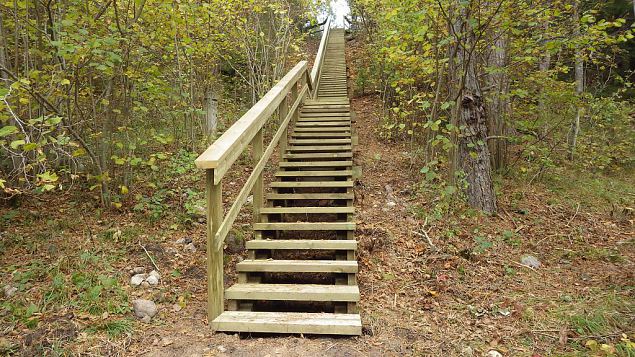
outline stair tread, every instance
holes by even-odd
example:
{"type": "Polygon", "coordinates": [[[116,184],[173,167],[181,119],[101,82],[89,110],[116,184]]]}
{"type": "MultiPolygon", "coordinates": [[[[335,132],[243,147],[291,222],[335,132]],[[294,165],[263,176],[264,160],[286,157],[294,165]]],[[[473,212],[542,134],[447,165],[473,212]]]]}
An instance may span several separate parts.
{"type": "Polygon", "coordinates": [[[277,240],[263,239],[258,239],[254,240],[246,241],[246,248],[251,250],[260,249],[299,250],[357,250],[357,242],[354,240],[324,240],[302,239],[277,240]]]}
{"type": "Polygon", "coordinates": [[[246,259],[236,264],[236,270],[239,272],[287,272],[328,273],[357,273],[358,267],[357,261],[339,260],[248,260],[246,259]]]}
{"type": "Polygon", "coordinates": [[[348,188],[353,187],[354,183],[353,181],[348,180],[346,181],[276,181],[271,183],[269,187],[278,188],[348,188]]]}
{"type": "Polygon", "coordinates": [[[352,176],[353,173],[352,170],[335,170],[331,171],[325,170],[312,170],[310,171],[279,171],[275,173],[275,176],[280,177],[331,177],[331,176],[335,177],[339,177],[352,176]]]}
{"type": "Polygon", "coordinates": [[[337,230],[341,231],[343,230],[354,231],[356,226],[354,222],[270,222],[266,223],[255,223],[252,228],[257,231],[266,230],[300,230],[304,231],[309,230],[337,230]]]}
{"type": "Polygon", "coordinates": [[[227,299],[241,300],[274,300],[279,301],[283,300],[300,301],[341,301],[354,302],[359,301],[359,288],[355,285],[329,285],[307,284],[271,284],[249,283],[238,283],[225,290],[225,295],[227,299]]]}
{"type": "Polygon", "coordinates": [[[306,206],[304,207],[264,207],[260,209],[260,214],[341,214],[350,214],[354,213],[354,207],[350,206],[332,207],[322,207],[306,206]]]}
{"type": "Polygon", "coordinates": [[[343,335],[361,335],[362,329],[360,314],[309,313],[289,312],[262,312],[240,311],[225,311],[212,321],[212,327],[218,331],[251,332],[276,333],[332,334],[343,335]]]}

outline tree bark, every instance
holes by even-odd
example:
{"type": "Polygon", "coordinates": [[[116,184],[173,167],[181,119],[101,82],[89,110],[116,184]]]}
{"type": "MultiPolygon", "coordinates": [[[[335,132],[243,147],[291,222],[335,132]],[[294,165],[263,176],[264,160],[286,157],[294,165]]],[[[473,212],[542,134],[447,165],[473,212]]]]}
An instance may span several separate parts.
{"type": "Polygon", "coordinates": [[[469,24],[469,8],[461,7],[460,15],[461,27],[465,30],[461,38],[464,42],[457,52],[457,61],[460,72],[463,76],[463,84],[460,88],[459,97],[458,120],[460,131],[458,142],[458,164],[467,185],[464,189],[469,205],[488,214],[494,214],[497,209],[496,199],[492,180],[490,154],[486,141],[487,133],[487,121],[482,94],[478,83],[474,55],[476,43],[476,35],[469,24]]]}
{"type": "MultiPolygon", "coordinates": [[[[571,124],[568,136],[568,160],[574,160],[575,152],[577,141],[577,137],[580,130],[580,120],[584,113],[584,108],[581,104],[582,99],[582,95],[584,91],[584,63],[581,45],[576,45],[575,54],[575,62],[574,67],[575,75],[576,93],[580,102],[577,108],[575,117],[571,124]]],[[[574,8],[574,36],[577,41],[581,36],[580,31],[579,4],[576,0],[574,8]]]]}
{"type": "Polygon", "coordinates": [[[206,92],[205,103],[206,101],[206,121],[205,125],[207,137],[212,137],[216,134],[217,130],[218,120],[218,97],[214,89],[210,87],[206,92]]]}
{"type": "Polygon", "coordinates": [[[505,137],[506,131],[506,126],[505,119],[508,111],[509,103],[507,97],[509,82],[505,69],[507,56],[506,52],[507,42],[505,36],[495,31],[494,35],[496,38],[494,42],[495,47],[490,56],[490,64],[494,71],[488,77],[492,91],[492,95],[488,113],[488,135],[496,138],[488,141],[488,147],[491,153],[491,158],[492,166],[495,170],[499,170],[505,166],[507,147],[507,141],[505,137]]]}

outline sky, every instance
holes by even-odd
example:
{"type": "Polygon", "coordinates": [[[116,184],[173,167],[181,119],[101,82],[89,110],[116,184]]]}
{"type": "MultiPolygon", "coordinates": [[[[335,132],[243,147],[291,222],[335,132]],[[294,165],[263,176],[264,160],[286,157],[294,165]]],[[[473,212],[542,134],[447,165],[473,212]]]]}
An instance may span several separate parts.
{"type": "Polygon", "coordinates": [[[344,16],[349,15],[350,11],[348,4],[346,0],[332,0],[330,5],[333,12],[335,16],[333,23],[333,27],[344,27],[345,25],[344,16]]]}

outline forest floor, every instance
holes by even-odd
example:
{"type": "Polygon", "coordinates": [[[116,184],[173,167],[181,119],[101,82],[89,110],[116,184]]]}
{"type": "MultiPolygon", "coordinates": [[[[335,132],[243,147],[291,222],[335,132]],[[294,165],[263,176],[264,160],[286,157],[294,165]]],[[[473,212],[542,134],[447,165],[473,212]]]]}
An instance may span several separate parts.
{"type": "MultiPolygon", "coordinates": [[[[134,210],[128,201],[120,212],[101,211],[92,195],[75,191],[23,201],[19,207],[0,209],[0,284],[18,288],[13,296],[0,299],[0,354],[33,355],[62,354],[160,356],[390,356],[417,355],[444,356],[482,356],[494,349],[506,356],[604,355],[626,355],[627,345],[635,340],[635,236],[633,210],[635,180],[625,174],[620,179],[582,173],[551,172],[530,184],[517,177],[497,179],[499,213],[489,218],[466,208],[453,199],[442,198],[433,187],[423,185],[419,166],[411,164],[409,143],[381,140],[379,133],[380,106],[377,96],[362,96],[352,100],[359,141],[354,160],[364,173],[356,186],[356,237],[359,242],[362,336],[350,338],[213,334],[206,321],[205,228],[196,218],[189,224],[165,202],[149,202],[141,211],[158,213],[153,220],[134,210]],[[159,286],[152,288],[130,288],[128,270],[139,265],[152,270],[155,264],[162,276],[159,286]],[[129,302],[138,297],[151,299],[159,304],[159,314],[148,324],[135,320],[129,302]],[[519,263],[526,254],[538,258],[541,267],[533,269],[519,263]],[[191,252],[175,241],[190,237],[198,250],[191,252]]],[[[192,168],[190,173],[163,183],[164,188],[181,187],[165,201],[182,208],[187,186],[201,181],[202,175],[192,168]]],[[[226,255],[226,286],[235,280],[235,263],[246,256],[238,241],[226,255]]],[[[239,168],[226,186],[229,203],[241,186],[245,170],[239,168]]],[[[250,213],[245,209],[234,233],[237,241],[250,238],[248,220],[250,213]]]]}

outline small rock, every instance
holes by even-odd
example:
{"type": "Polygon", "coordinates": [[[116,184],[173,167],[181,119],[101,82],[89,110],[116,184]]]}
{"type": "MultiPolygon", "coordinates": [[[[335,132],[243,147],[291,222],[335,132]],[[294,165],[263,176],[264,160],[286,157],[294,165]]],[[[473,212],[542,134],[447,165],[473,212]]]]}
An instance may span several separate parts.
{"type": "Polygon", "coordinates": [[[461,352],[461,356],[468,357],[473,357],[474,355],[474,351],[472,347],[470,346],[468,346],[464,348],[463,349],[461,352]]]}
{"type": "Polygon", "coordinates": [[[181,238],[179,239],[174,243],[179,244],[185,244],[185,238],[181,238]]]}
{"type": "Polygon", "coordinates": [[[503,355],[499,352],[495,350],[491,350],[487,353],[486,357],[503,357],[503,355]]]}
{"type": "Polygon", "coordinates": [[[160,279],[161,278],[159,272],[155,271],[157,270],[152,270],[149,274],[149,276],[153,276],[157,278],[158,279],[160,279]]]}
{"type": "Polygon", "coordinates": [[[227,350],[224,346],[220,345],[218,347],[217,345],[217,349],[222,353],[225,353],[227,350]]]}
{"type": "Polygon", "coordinates": [[[147,277],[145,282],[152,286],[158,285],[160,279],[153,275],[151,275],[147,277]]]}
{"type": "Polygon", "coordinates": [[[145,315],[142,319],[141,317],[141,321],[147,324],[149,324],[151,321],[151,317],[146,315],[146,317],[145,315]]]}
{"type": "Polygon", "coordinates": [[[196,248],[193,243],[191,243],[187,244],[184,248],[184,250],[192,252],[196,252],[196,248]]]}
{"type": "Polygon", "coordinates": [[[157,305],[152,301],[144,299],[137,299],[132,301],[135,316],[139,318],[143,319],[148,316],[150,319],[156,315],[158,311],[157,305]]]}
{"type": "Polygon", "coordinates": [[[225,241],[227,247],[226,249],[227,253],[232,254],[240,253],[244,251],[245,247],[245,240],[241,237],[240,237],[233,233],[229,233],[225,241]]]}
{"type": "Polygon", "coordinates": [[[535,257],[531,255],[526,255],[521,258],[521,264],[536,269],[540,267],[541,265],[540,261],[535,257]]]}
{"type": "Polygon", "coordinates": [[[147,281],[143,281],[140,286],[143,288],[149,288],[151,286],[149,282],[147,281]]]}
{"type": "Polygon", "coordinates": [[[171,339],[167,338],[163,338],[162,341],[162,345],[163,347],[173,344],[174,341],[171,339]]]}
{"type": "Polygon", "coordinates": [[[253,195],[251,195],[247,197],[246,202],[248,204],[254,203],[253,202],[253,195]]]}
{"type": "Polygon", "coordinates": [[[184,240],[184,244],[189,244],[193,242],[192,238],[190,237],[185,237],[184,240]]]}
{"type": "Polygon", "coordinates": [[[174,312],[178,312],[182,310],[182,309],[181,305],[177,304],[174,304],[172,308],[173,313],[174,312]]]}
{"type": "Polygon", "coordinates": [[[397,205],[396,202],[392,201],[388,201],[386,204],[387,206],[391,208],[396,206],[397,205]]]}
{"type": "Polygon", "coordinates": [[[17,288],[10,285],[6,285],[3,289],[5,298],[9,298],[12,297],[18,290],[17,288]]]}
{"type": "Polygon", "coordinates": [[[131,277],[130,284],[133,286],[138,286],[142,284],[146,278],[146,274],[135,274],[135,275],[131,277]]]}
{"type": "Polygon", "coordinates": [[[146,269],[145,267],[136,267],[132,269],[132,273],[135,274],[141,274],[145,273],[146,269]]]}

